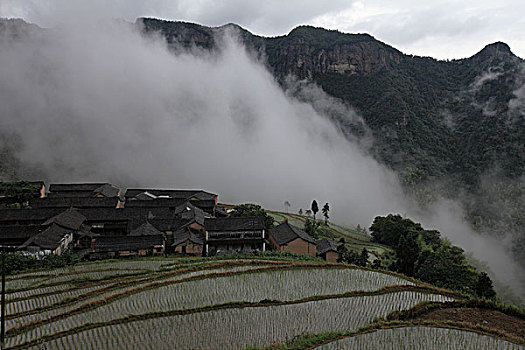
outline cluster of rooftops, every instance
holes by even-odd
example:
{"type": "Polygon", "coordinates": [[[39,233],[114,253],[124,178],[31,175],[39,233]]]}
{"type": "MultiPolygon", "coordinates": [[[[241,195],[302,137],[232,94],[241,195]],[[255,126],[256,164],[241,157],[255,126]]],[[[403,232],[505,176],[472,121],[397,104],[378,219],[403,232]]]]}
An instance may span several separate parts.
{"type": "Polygon", "coordinates": [[[14,199],[4,191],[0,182],[0,246],[13,248],[23,254],[40,257],[51,254],[60,255],[67,251],[72,250],[90,259],[136,255],[165,254],[169,253],[202,256],[225,253],[256,252],[272,249],[312,255],[320,255],[331,261],[337,260],[337,245],[333,241],[324,240],[317,242],[302,230],[286,222],[280,225],[267,229],[262,217],[232,217],[224,207],[218,205],[218,195],[202,190],[189,190],[130,188],[125,191],[110,183],[50,184],[47,190],[44,182],[30,182],[33,191],[22,209],[10,209],[14,199]]]}

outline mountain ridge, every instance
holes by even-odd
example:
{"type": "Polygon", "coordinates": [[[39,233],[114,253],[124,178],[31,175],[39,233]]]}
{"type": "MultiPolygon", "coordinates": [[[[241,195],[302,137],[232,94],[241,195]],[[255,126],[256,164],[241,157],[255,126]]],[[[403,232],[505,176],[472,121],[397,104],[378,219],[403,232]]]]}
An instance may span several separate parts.
{"type": "MultiPolygon", "coordinates": [[[[439,195],[455,199],[464,193],[462,200],[467,209],[469,221],[480,229],[489,229],[502,237],[508,232],[514,232],[521,245],[525,247],[523,208],[525,199],[520,182],[525,173],[525,147],[523,137],[525,130],[523,96],[525,77],[524,60],[513,54],[508,44],[500,42],[489,44],[471,57],[457,60],[439,60],[428,57],[407,55],[367,34],[347,34],[310,26],[299,26],[285,35],[273,37],[263,37],[255,35],[234,23],[218,27],[207,27],[192,23],[140,18],[133,25],[139,26],[145,35],[163,36],[168,46],[175,51],[194,46],[210,50],[217,49],[216,36],[232,28],[237,32],[239,40],[247,49],[260,56],[277,81],[285,88],[287,76],[317,84],[326,93],[356,110],[371,130],[375,141],[371,150],[374,157],[397,173],[408,191],[423,204],[430,202],[439,195]],[[509,190],[512,196],[500,197],[495,189],[500,185],[509,190]],[[495,195],[488,199],[486,192],[495,195]]],[[[25,22],[1,19],[0,28],[13,27],[34,28],[25,22]]],[[[335,119],[345,135],[356,136],[351,124],[335,119]]]]}

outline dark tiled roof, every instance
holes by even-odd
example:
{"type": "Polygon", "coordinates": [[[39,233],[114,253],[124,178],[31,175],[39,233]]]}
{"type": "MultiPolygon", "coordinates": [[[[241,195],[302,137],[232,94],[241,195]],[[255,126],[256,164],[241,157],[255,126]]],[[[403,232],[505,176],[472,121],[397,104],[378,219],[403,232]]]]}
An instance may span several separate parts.
{"type": "Polygon", "coordinates": [[[93,191],[95,195],[98,194],[102,195],[109,198],[118,196],[120,189],[117,187],[113,185],[109,184],[104,184],[93,191]]]}
{"type": "Polygon", "coordinates": [[[87,218],[87,223],[94,223],[127,222],[129,230],[133,230],[148,221],[160,231],[174,230],[179,228],[188,222],[188,220],[184,220],[177,216],[174,211],[167,208],[153,208],[133,207],[131,208],[105,209],[101,208],[95,208],[83,209],[79,211],[87,218]]]}
{"type": "Polygon", "coordinates": [[[79,230],[87,218],[81,214],[77,210],[69,209],[49,219],[42,224],[47,225],[56,224],[68,229],[75,230],[79,230]]]}
{"type": "Polygon", "coordinates": [[[338,244],[335,242],[331,240],[325,238],[317,242],[317,254],[321,254],[325,253],[329,251],[333,251],[337,252],[338,244]]]}
{"type": "Polygon", "coordinates": [[[282,245],[292,241],[297,238],[300,238],[310,243],[316,244],[312,237],[302,230],[286,222],[270,229],[269,234],[273,236],[276,242],[280,245],[282,245]]]}
{"type": "Polygon", "coordinates": [[[91,191],[75,191],[69,192],[63,191],[65,192],[53,192],[47,193],[46,197],[44,197],[48,199],[65,198],[72,198],[70,197],[77,198],[88,198],[93,197],[93,192],[91,191]]]}
{"type": "Polygon", "coordinates": [[[213,218],[213,216],[200,208],[195,206],[190,202],[188,201],[183,204],[175,208],[175,213],[183,219],[193,220],[203,227],[205,218],[213,218]]]}
{"type": "Polygon", "coordinates": [[[184,203],[185,201],[184,199],[170,198],[156,198],[158,199],[146,200],[126,200],[125,207],[129,208],[138,207],[170,207],[174,208],[184,203]]]}
{"type": "Polygon", "coordinates": [[[21,222],[30,221],[39,221],[43,222],[47,220],[52,217],[57,215],[64,211],[64,209],[56,208],[47,208],[43,209],[0,209],[0,222],[13,222],[13,223],[21,221],[21,222]]]}
{"type": "Polygon", "coordinates": [[[68,192],[83,191],[87,191],[92,192],[98,188],[106,184],[107,183],[71,183],[69,184],[50,184],[49,188],[49,192],[68,192]]]}
{"type": "Polygon", "coordinates": [[[22,244],[28,239],[46,229],[40,225],[11,225],[9,226],[0,226],[0,243],[3,245],[13,245],[17,246],[22,244]]]}
{"type": "Polygon", "coordinates": [[[224,207],[219,207],[219,206],[215,208],[215,215],[218,217],[226,217],[229,215],[224,207]]]}
{"type": "Polygon", "coordinates": [[[156,246],[164,244],[164,237],[160,235],[150,235],[148,236],[100,236],[95,238],[94,249],[95,252],[105,252],[130,251],[134,251],[142,249],[150,249],[156,246]]]}
{"type": "Polygon", "coordinates": [[[145,223],[141,225],[135,229],[130,232],[129,236],[137,236],[156,235],[164,235],[164,233],[160,231],[148,222],[145,222],[145,223]]]}
{"type": "Polygon", "coordinates": [[[184,219],[175,217],[173,218],[160,218],[148,219],[151,224],[156,228],[161,231],[173,231],[178,230],[182,227],[186,226],[192,222],[192,220],[184,219]]]}
{"type": "Polygon", "coordinates": [[[185,228],[178,230],[173,233],[173,237],[174,241],[172,245],[174,247],[188,240],[193,243],[199,245],[203,245],[204,243],[204,237],[203,233],[199,232],[197,232],[188,227],[185,227],[185,228]]]}
{"type": "Polygon", "coordinates": [[[29,246],[37,246],[44,249],[54,250],[59,247],[61,240],[68,234],[72,233],[72,230],[53,224],[45,230],[34,236],[30,238],[20,246],[21,250],[29,246]]]}
{"type": "Polygon", "coordinates": [[[42,198],[34,199],[30,201],[30,206],[34,208],[67,208],[71,207],[80,208],[116,208],[118,203],[118,197],[107,198],[103,197],[51,197],[47,198],[42,198]]]}
{"type": "Polygon", "coordinates": [[[211,209],[215,207],[216,205],[215,201],[213,200],[195,200],[197,201],[192,201],[193,204],[198,207],[202,209],[211,209]]]}
{"type": "Polygon", "coordinates": [[[206,218],[204,222],[205,227],[207,231],[239,231],[264,230],[264,219],[260,217],[229,217],[225,218],[206,218]]]}
{"type": "Polygon", "coordinates": [[[174,216],[174,212],[166,208],[97,208],[86,208],[79,211],[89,220],[101,219],[114,220],[119,220],[133,218],[168,218],[174,216]]]}
{"type": "Polygon", "coordinates": [[[210,193],[202,190],[188,190],[166,189],[127,189],[125,196],[127,198],[132,198],[142,193],[147,192],[155,196],[168,196],[171,198],[183,199],[187,199],[194,198],[200,200],[214,200],[217,198],[217,194],[210,193]]]}

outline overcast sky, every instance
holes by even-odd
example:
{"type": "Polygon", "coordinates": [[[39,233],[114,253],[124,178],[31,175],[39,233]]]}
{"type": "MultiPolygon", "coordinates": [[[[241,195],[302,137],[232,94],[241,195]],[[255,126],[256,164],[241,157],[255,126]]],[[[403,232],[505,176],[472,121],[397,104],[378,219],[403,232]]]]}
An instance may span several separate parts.
{"type": "Polygon", "coordinates": [[[498,1],[480,0],[438,1],[418,0],[373,0],[369,1],[349,0],[277,0],[255,1],[231,0],[89,0],[0,0],[0,17],[19,17],[42,26],[53,26],[66,17],[85,15],[90,17],[107,16],[133,20],[138,17],[148,16],[172,20],[189,21],[211,26],[216,26],[228,23],[236,23],[256,34],[267,36],[283,35],[298,25],[307,24],[338,30],[349,33],[366,32],[406,53],[442,58],[461,58],[471,56],[488,44],[497,41],[507,42],[516,55],[525,58],[525,0],[502,0],[498,1]]]}

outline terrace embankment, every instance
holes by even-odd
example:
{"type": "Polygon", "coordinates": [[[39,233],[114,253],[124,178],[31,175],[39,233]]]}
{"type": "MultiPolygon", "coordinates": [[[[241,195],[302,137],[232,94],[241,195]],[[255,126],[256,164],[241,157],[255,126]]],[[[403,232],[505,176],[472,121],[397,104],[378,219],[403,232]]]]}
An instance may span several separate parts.
{"type": "Polygon", "coordinates": [[[512,335],[525,338],[525,320],[514,316],[508,315],[499,311],[479,308],[448,308],[446,309],[440,309],[431,311],[415,318],[415,320],[423,320],[446,321],[461,322],[492,329],[500,330],[512,335]]]}

